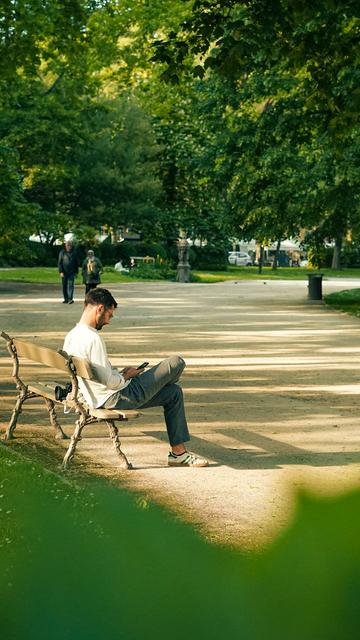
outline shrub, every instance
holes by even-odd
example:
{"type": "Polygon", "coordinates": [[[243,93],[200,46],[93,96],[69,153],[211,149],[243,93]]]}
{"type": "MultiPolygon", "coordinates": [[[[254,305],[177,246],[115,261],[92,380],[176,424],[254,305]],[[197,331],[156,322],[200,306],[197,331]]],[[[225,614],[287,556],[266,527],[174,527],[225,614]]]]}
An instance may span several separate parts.
{"type": "Polygon", "coordinates": [[[342,266],[355,268],[360,267],[360,247],[357,246],[351,243],[345,243],[341,255],[341,262],[342,266]]]}
{"type": "Polygon", "coordinates": [[[221,246],[206,245],[205,247],[201,247],[191,246],[189,254],[189,261],[192,269],[218,271],[222,271],[226,270],[228,266],[226,250],[221,246]]]}
{"type": "Polygon", "coordinates": [[[131,256],[150,256],[159,259],[167,260],[167,252],[165,247],[159,243],[153,243],[142,241],[126,241],[111,245],[110,240],[106,240],[98,246],[96,253],[104,265],[113,265],[120,260],[122,260],[124,266],[129,265],[131,256]]]}
{"type": "Polygon", "coordinates": [[[148,264],[138,264],[137,266],[129,271],[129,275],[134,278],[138,278],[151,280],[166,279],[171,280],[175,280],[176,272],[170,266],[166,264],[162,265],[158,264],[154,265],[148,264]]]}
{"type": "Polygon", "coordinates": [[[43,266],[57,266],[58,255],[61,248],[62,247],[40,243],[29,240],[18,246],[14,246],[8,250],[4,250],[0,258],[0,266],[5,267],[11,267],[22,266],[26,267],[43,266]]]}

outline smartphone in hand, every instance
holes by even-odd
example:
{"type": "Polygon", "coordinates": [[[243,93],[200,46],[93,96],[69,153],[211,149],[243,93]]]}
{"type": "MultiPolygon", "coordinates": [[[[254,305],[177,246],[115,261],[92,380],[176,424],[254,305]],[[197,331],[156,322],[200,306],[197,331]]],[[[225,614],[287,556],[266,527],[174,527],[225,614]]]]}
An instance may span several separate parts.
{"type": "Polygon", "coordinates": [[[149,362],[143,362],[142,364],[135,368],[138,370],[140,370],[146,368],[148,366],[149,362]]]}

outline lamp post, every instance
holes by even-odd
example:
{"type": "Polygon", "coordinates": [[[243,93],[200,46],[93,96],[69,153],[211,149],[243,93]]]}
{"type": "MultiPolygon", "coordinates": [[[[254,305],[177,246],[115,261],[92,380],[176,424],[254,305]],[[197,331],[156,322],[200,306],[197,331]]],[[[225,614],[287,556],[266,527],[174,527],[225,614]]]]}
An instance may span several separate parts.
{"type": "Polygon", "coordinates": [[[178,254],[179,262],[178,260],[176,280],[178,282],[190,282],[190,265],[188,260],[189,256],[189,246],[186,238],[180,238],[177,242],[178,254]]]}

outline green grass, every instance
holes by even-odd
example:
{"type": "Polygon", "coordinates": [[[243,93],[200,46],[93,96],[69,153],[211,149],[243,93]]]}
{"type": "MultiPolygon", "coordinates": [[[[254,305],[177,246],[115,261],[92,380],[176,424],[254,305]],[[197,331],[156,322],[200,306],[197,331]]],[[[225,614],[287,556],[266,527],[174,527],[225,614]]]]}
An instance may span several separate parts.
{"type": "Polygon", "coordinates": [[[0,269],[0,281],[15,281],[35,283],[58,283],[60,279],[57,271],[55,268],[47,267],[36,267],[32,268],[18,268],[0,269]]]}
{"type": "Polygon", "coordinates": [[[295,268],[283,267],[279,268],[274,272],[271,267],[264,267],[260,275],[257,267],[237,267],[229,266],[228,270],[222,272],[200,271],[194,270],[192,273],[193,281],[207,283],[230,280],[307,280],[307,273],[322,273],[324,277],[351,278],[360,278],[360,269],[345,269],[341,270],[323,269],[319,271],[315,269],[303,268],[295,268]]]}
{"type": "MultiPolygon", "coordinates": [[[[61,279],[57,270],[55,267],[26,267],[22,268],[18,268],[0,269],[0,280],[5,281],[13,281],[30,283],[53,284],[59,284],[61,279]]],[[[113,271],[109,272],[105,272],[101,277],[103,283],[124,282],[133,281],[133,278],[127,275],[123,275],[113,271]]],[[[78,274],[76,281],[77,284],[82,284],[82,278],[78,274]]]]}
{"type": "Polygon", "coordinates": [[[356,288],[333,293],[329,294],[324,297],[325,303],[335,309],[342,311],[355,316],[360,317],[360,288],[356,288]]]}
{"type": "MultiPolygon", "coordinates": [[[[229,266],[228,271],[200,271],[196,270],[192,271],[192,278],[194,282],[209,283],[219,282],[229,280],[268,280],[279,280],[283,279],[290,280],[307,280],[307,274],[313,271],[307,268],[290,268],[284,267],[280,268],[275,272],[269,267],[263,268],[262,274],[258,274],[258,267],[237,267],[229,266]]],[[[13,281],[30,283],[53,284],[60,284],[60,279],[56,267],[30,267],[26,268],[18,268],[0,269],[0,281],[13,281]]],[[[148,280],[148,274],[143,274],[139,270],[139,279],[134,272],[132,275],[120,274],[113,270],[106,267],[104,272],[101,277],[103,284],[122,282],[133,282],[136,280],[148,280]]],[[[340,278],[351,277],[360,278],[360,269],[346,269],[338,271],[329,269],[324,269],[320,271],[327,277],[336,277],[340,278]]],[[[154,279],[164,280],[164,277],[160,274],[154,273],[154,279]]],[[[81,284],[81,278],[79,274],[75,283],[81,284]]]]}

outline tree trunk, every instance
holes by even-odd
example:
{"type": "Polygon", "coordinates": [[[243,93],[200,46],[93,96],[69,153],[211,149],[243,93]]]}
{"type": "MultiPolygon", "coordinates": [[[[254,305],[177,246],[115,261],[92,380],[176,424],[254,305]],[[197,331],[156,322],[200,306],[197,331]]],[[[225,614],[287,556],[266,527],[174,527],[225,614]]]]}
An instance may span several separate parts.
{"type": "Polygon", "coordinates": [[[262,272],[263,261],[264,255],[264,249],[262,245],[260,246],[260,250],[258,262],[258,273],[261,274],[262,272]]]}
{"type": "Polygon", "coordinates": [[[335,244],[333,252],[331,269],[332,268],[337,270],[341,269],[340,259],[341,255],[342,241],[342,236],[338,236],[335,240],[335,244]]]}

